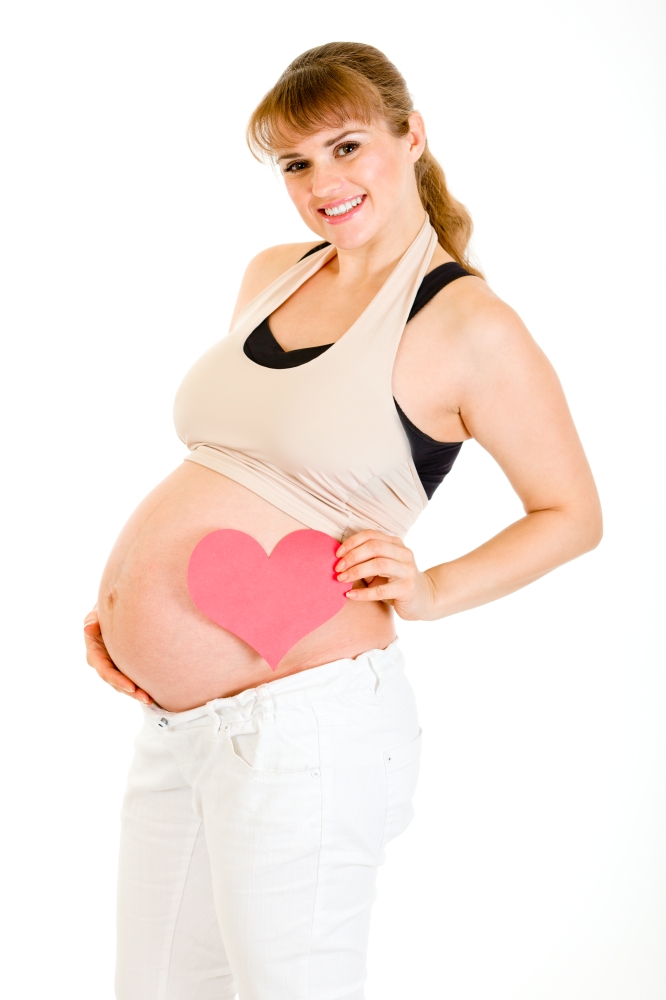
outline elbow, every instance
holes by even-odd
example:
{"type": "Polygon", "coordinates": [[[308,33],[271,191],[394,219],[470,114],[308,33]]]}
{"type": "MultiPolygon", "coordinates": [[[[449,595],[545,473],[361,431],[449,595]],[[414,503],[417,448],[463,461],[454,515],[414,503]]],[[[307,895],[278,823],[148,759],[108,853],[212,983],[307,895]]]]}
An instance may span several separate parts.
{"type": "Polygon", "coordinates": [[[588,529],[586,544],[581,554],[591,551],[598,547],[603,537],[603,523],[601,518],[599,518],[598,523],[592,528],[588,529]]]}
{"type": "Polygon", "coordinates": [[[593,498],[584,498],[576,502],[565,503],[549,509],[557,513],[559,525],[559,540],[562,562],[566,562],[592,551],[600,544],[603,534],[603,521],[601,508],[597,496],[593,498]]]}
{"type": "Polygon", "coordinates": [[[579,513],[579,550],[578,555],[582,555],[595,549],[601,542],[603,535],[603,517],[601,507],[597,497],[596,502],[586,505],[585,509],[579,513]]]}

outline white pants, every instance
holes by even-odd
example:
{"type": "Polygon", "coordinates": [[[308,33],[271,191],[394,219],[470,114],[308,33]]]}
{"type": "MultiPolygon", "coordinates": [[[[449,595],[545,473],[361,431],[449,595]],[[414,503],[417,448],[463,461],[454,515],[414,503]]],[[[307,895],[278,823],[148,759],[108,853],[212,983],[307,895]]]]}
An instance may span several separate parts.
{"type": "Polygon", "coordinates": [[[384,845],[404,830],[414,815],[411,802],[417,779],[421,740],[412,690],[404,675],[402,655],[395,641],[385,650],[375,650],[298,673],[182,713],[170,713],[151,706],[137,742],[123,809],[119,886],[117,1000],[233,1000],[238,994],[241,1000],[363,1000],[370,911],[374,899],[377,866],[384,860],[384,845]]]}

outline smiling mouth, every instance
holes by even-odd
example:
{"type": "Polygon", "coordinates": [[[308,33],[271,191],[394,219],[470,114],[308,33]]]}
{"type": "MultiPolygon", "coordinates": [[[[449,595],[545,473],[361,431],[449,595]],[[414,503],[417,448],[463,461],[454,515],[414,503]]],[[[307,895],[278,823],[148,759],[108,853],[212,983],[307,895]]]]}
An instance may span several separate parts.
{"type": "Polygon", "coordinates": [[[347,216],[360,206],[364,201],[367,195],[359,195],[345,201],[342,201],[332,206],[318,209],[318,212],[328,218],[338,218],[342,216],[347,216]]]}

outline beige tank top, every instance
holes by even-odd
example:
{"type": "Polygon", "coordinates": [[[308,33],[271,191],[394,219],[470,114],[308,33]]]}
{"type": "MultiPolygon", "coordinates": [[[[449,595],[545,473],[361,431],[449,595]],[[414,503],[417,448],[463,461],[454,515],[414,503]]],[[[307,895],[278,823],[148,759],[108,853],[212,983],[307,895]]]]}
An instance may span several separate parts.
{"type": "Polygon", "coordinates": [[[437,246],[437,236],[427,217],[422,228],[373,300],[347,332],[324,353],[297,368],[273,369],[256,364],[243,353],[243,344],[251,332],[338,252],[330,245],[294,265],[250,302],[239,315],[230,333],[202,356],[186,375],[175,398],[174,417],[177,433],[190,450],[187,459],[218,472],[243,485],[309,527],[342,540],[357,531],[372,528],[403,537],[428,502],[412,460],[409,444],[393,401],[392,371],[396,353],[413,301],[437,246]]]}

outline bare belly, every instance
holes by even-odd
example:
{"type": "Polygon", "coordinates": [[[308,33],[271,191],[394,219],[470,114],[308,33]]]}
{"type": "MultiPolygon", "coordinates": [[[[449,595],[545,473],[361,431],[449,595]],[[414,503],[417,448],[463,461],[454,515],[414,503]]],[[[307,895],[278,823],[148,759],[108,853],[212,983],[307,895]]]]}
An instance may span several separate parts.
{"type": "Polygon", "coordinates": [[[391,609],[380,602],[362,603],[350,602],[332,619],[296,643],[274,671],[247,643],[206,618],[193,604],[187,588],[187,566],[194,546],[209,532],[229,527],[251,534],[269,553],[286,534],[307,527],[245,488],[212,470],[186,461],[147,496],[128,521],[115,544],[102,577],[98,605],[102,634],[108,651],[119,669],[153,697],[158,705],[170,711],[182,711],[286,675],[344,657],[353,657],[370,648],[384,648],[395,636],[391,609]]]}

